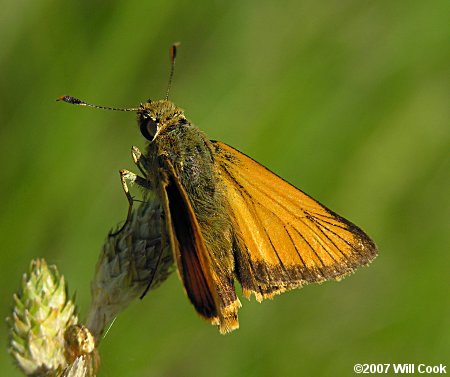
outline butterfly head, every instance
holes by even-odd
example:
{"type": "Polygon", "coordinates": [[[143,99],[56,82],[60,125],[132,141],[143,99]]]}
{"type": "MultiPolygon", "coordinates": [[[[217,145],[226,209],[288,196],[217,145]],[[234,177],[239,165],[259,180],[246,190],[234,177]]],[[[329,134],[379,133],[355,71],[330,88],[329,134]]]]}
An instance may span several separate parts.
{"type": "Polygon", "coordinates": [[[141,104],[137,112],[137,118],[139,127],[142,134],[147,140],[152,141],[163,130],[170,130],[170,128],[181,125],[184,125],[188,123],[184,115],[184,111],[168,100],[163,100],[153,101],[149,100],[145,103],[141,104]]]}

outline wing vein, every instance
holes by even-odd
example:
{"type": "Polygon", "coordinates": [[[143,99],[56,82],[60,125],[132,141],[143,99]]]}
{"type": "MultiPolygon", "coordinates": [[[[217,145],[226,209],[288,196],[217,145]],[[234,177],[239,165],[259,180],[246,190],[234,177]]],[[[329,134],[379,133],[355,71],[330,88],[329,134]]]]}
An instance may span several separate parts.
{"type": "MultiPolygon", "coordinates": [[[[333,231],[322,225],[316,218],[312,217],[310,220],[317,225],[318,230],[322,233],[324,237],[326,237],[329,241],[344,258],[347,259],[347,255],[345,255],[330,237],[325,233],[323,229],[327,229],[330,232],[336,235],[333,231]]],[[[335,262],[339,261],[335,259],[332,254],[327,251],[325,247],[324,248],[325,250],[335,262]]],[[[344,242],[345,240],[341,238],[344,242]]]]}
{"type": "MultiPolygon", "coordinates": [[[[344,238],[339,234],[335,232],[330,228],[322,224],[319,219],[318,219],[313,216],[312,221],[319,225],[317,226],[328,230],[329,232],[333,234],[340,239],[346,244],[354,251],[359,254],[362,252],[354,245],[344,238]]],[[[329,222],[323,221],[323,223],[329,224],[329,225],[338,227],[339,228],[345,230],[350,233],[348,228],[339,226],[335,224],[333,224],[329,222]]],[[[339,251],[345,256],[340,249],[336,246],[339,251]]]]}
{"type": "MultiPolygon", "coordinates": [[[[309,247],[313,253],[314,254],[315,254],[318,260],[319,260],[323,267],[327,267],[326,266],[324,262],[320,256],[319,256],[314,248],[310,243],[304,236],[304,235],[295,228],[293,227],[292,229],[298,234],[309,247]]],[[[320,268],[319,266],[318,268],[320,268]]]]}
{"type": "MultiPolygon", "coordinates": [[[[285,225],[284,228],[285,229],[287,234],[288,234],[289,238],[295,249],[297,254],[301,261],[304,267],[307,268],[306,264],[297,247],[294,240],[293,239],[288,229],[287,229],[285,225]]],[[[292,226],[290,227],[294,229],[292,226]]]]}

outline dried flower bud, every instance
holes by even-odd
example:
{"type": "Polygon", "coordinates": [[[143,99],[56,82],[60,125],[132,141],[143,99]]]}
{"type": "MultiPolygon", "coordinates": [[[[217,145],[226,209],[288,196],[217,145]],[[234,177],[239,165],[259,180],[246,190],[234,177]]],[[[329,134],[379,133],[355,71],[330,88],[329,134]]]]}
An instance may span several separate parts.
{"type": "Polygon", "coordinates": [[[153,289],[160,285],[168,276],[172,270],[173,257],[169,246],[162,248],[161,237],[161,218],[163,211],[158,201],[150,200],[143,203],[132,211],[131,217],[118,233],[110,235],[106,240],[96,268],[96,272],[91,285],[92,300],[87,322],[87,326],[91,331],[98,343],[108,324],[135,299],[143,294],[148,289],[153,289]]]}
{"type": "Polygon", "coordinates": [[[94,338],[90,332],[85,326],[81,325],[71,325],[66,331],[64,335],[65,343],[66,358],[70,363],[74,362],[77,357],[90,354],[95,350],[95,345],[94,338]]]}
{"type": "Polygon", "coordinates": [[[64,335],[65,343],[65,352],[67,361],[70,365],[65,372],[67,374],[71,373],[75,376],[95,376],[99,366],[99,357],[95,345],[94,338],[88,329],[88,328],[82,325],[71,325],[66,331],[64,335]]]}

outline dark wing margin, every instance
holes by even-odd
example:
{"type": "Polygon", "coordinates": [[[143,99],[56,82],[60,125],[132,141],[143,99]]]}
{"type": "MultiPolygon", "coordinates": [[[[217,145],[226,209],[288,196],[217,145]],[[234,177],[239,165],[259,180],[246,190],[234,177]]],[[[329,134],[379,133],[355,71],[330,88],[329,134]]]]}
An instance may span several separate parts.
{"type": "Polygon", "coordinates": [[[253,293],[258,301],[297,287],[310,283],[318,283],[332,279],[339,280],[351,273],[358,267],[370,263],[377,254],[377,248],[371,239],[357,226],[327,208],[252,159],[224,143],[213,141],[217,167],[226,186],[231,216],[235,230],[235,242],[234,251],[236,276],[242,286],[244,295],[248,297],[253,293]]]}

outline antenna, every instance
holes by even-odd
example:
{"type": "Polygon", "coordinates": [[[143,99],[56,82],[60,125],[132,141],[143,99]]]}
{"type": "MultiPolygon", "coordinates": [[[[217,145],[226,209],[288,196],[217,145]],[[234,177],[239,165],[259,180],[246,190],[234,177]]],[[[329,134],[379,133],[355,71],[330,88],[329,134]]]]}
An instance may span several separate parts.
{"type": "Polygon", "coordinates": [[[60,101],[68,103],[75,105],[84,106],[101,109],[117,111],[122,111],[126,112],[135,111],[133,112],[140,110],[139,108],[117,108],[102,106],[90,104],[83,101],[77,98],[70,96],[62,96],[58,98],[57,97],[56,101],[60,101]]]}
{"type": "MultiPolygon", "coordinates": [[[[68,103],[75,105],[95,108],[108,110],[129,112],[131,111],[135,112],[140,110],[140,108],[116,108],[91,104],[90,104],[77,98],[70,96],[62,96],[58,98],[57,97],[56,101],[60,101],[68,103]]],[[[170,50],[171,66],[167,88],[165,99],[168,100],[169,95],[173,79],[177,51],[177,47],[181,44],[178,42],[172,45],[170,50]]]]}
{"type": "Polygon", "coordinates": [[[168,100],[170,90],[173,79],[175,64],[176,58],[177,48],[180,44],[178,41],[171,46],[170,54],[171,62],[171,67],[170,71],[168,84],[166,94],[165,100],[168,100]]]}

